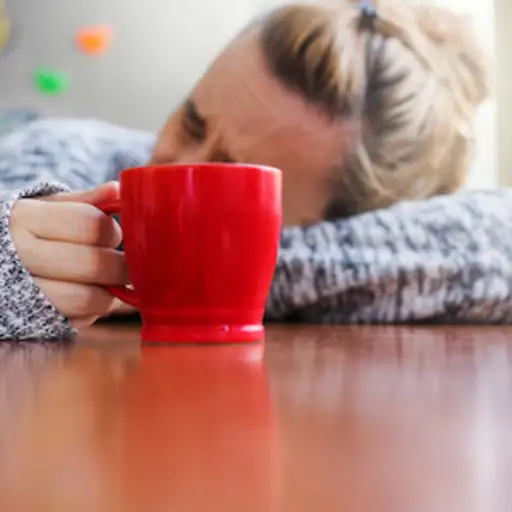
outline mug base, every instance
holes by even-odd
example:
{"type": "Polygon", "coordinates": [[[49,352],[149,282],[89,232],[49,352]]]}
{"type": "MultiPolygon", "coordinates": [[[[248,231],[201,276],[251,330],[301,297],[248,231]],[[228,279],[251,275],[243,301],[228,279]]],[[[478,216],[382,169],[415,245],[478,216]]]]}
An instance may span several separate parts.
{"type": "Polygon", "coordinates": [[[264,325],[258,324],[228,325],[222,324],[215,325],[209,324],[177,325],[146,325],[143,323],[141,334],[141,340],[143,343],[186,344],[218,344],[241,343],[252,343],[264,341],[265,335],[264,325]]]}

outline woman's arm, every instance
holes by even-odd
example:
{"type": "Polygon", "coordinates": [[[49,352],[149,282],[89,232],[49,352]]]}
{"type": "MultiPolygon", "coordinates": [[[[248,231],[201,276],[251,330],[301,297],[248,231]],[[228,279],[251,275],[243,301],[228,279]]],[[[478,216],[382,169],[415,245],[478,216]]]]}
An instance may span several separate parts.
{"type": "Polygon", "coordinates": [[[469,192],[418,202],[404,203],[391,208],[332,223],[323,223],[309,228],[285,230],[275,277],[267,307],[267,318],[277,320],[293,319],[300,321],[330,323],[388,323],[433,321],[446,322],[512,322],[512,190],[469,192]]]}
{"type": "Polygon", "coordinates": [[[71,323],[58,312],[40,290],[32,277],[19,260],[10,233],[10,216],[14,203],[21,197],[41,196],[72,189],[79,190],[93,187],[111,179],[115,179],[123,168],[143,164],[148,157],[153,143],[153,136],[142,132],[133,131],[96,121],[43,120],[32,123],[0,140],[0,245],[0,339],[65,339],[73,335],[71,323]]]}

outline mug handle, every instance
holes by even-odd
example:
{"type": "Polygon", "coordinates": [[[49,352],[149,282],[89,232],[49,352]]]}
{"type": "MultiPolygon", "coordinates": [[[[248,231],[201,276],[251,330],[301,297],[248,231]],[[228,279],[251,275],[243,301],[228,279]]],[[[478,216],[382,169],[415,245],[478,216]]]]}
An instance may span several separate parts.
{"type": "MultiPolygon", "coordinates": [[[[140,302],[136,291],[125,286],[105,286],[104,288],[112,295],[131,306],[137,309],[140,302]]],[[[99,210],[108,215],[119,214],[120,212],[120,203],[119,198],[115,200],[108,201],[95,205],[99,210]]]]}

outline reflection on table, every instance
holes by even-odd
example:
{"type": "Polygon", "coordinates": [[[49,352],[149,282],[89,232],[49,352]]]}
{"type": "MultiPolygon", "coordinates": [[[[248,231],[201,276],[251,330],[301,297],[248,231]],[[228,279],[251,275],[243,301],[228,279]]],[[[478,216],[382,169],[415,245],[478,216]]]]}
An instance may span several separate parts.
{"type": "Polygon", "coordinates": [[[92,328],[75,344],[0,344],[0,511],[5,512],[201,511],[238,512],[380,511],[385,512],[496,512],[511,510],[512,498],[512,332],[505,328],[444,327],[440,328],[271,326],[265,345],[201,347],[140,346],[137,326],[108,325],[92,328]]]}

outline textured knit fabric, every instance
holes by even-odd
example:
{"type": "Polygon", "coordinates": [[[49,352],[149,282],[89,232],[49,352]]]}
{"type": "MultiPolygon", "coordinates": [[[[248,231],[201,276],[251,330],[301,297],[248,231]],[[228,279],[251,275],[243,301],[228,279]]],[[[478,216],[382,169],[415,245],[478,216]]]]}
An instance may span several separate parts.
{"type": "Polygon", "coordinates": [[[467,191],[451,196],[438,197],[427,201],[402,203],[391,208],[332,223],[323,223],[310,228],[284,230],[278,264],[268,306],[268,316],[275,319],[289,318],[307,322],[338,323],[392,323],[415,322],[456,323],[512,323],[512,190],[467,191]]]}
{"type": "Polygon", "coordinates": [[[66,187],[50,184],[42,184],[38,186],[13,195],[0,203],[0,300],[1,308],[0,331],[0,338],[27,339],[36,339],[41,338],[50,340],[57,339],[64,340],[69,338],[75,333],[69,321],[60,314],[55,309],[37,286],[27,270],[22,265],[18,258],[9,233],[9,221],[12,208],[16,200],[22,197],[34,197],[66,191],[66,187]]]}
{"type": "MultiPolygon", "coordinates": [[[[420,202],[404,203],[388,209],[357,216],[346,220],[284,230],[276,271],[267,306],[267,319],[341,323],[454,322],[512,322],[512,190],[470,191],[420,202]]],[[[9,216],[14,201],[21,196],[50,193],[66,189],[81,190],[117,178],[121,169],[144,164],[148,159],[155,141],[154,135],[95,121],[42,120],[35,122],[0,140],[0,184],[6,197],[0,207],[0,297],[1,309],[0,338],[66,338],[74,335],[71,325],[49,304],[17,257],[9,233],[9,216]],[[58,185],[46,185],[41,182],[52,182],[58,185]]]]}

